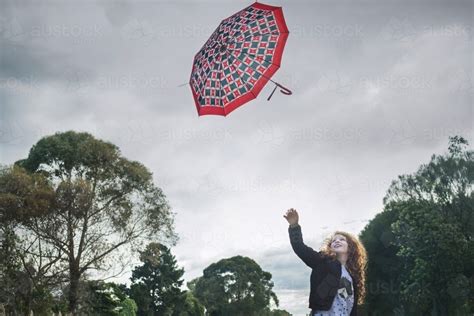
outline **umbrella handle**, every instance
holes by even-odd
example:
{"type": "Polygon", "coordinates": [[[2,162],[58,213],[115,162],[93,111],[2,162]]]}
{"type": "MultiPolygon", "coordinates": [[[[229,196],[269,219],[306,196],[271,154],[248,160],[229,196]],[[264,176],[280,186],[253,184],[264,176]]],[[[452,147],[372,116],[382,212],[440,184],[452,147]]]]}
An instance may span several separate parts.
{"type": "Polygon", "coordinates": [[[280,92],[283,94],[287,95],[291,95],[292,93],[292,91],[287,88],[276,82],[272,81],[275,85],[275,87],[270,95],[267,99],[267,101],[269,101],[273,95],[275,91],[277,88],[278,87],[280,88],[280,92]]]}

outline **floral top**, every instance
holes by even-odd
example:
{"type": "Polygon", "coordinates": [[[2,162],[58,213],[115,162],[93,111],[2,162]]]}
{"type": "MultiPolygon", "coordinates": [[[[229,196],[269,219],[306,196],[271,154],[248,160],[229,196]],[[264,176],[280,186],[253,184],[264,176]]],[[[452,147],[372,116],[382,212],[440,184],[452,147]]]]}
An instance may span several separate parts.
{"type": "Polygon", "coordinates": [[[352,308],[354,304],[354,292],[352,279],[349,273],[345,267],[341,264],[341,277],[337,294],[334,299],[333,303],[330,310],[326,311],[316,311],[312,316],[349,316],[351,312],[352,308]]]}

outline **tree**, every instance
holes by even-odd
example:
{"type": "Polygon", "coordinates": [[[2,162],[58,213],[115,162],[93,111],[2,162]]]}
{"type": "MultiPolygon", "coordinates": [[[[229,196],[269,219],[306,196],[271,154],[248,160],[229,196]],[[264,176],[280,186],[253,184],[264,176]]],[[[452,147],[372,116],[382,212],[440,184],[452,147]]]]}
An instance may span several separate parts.
{"type": "Polygon", "coordinates": [[[30,179],[28,176],[22,176],[16,168],[11,177],[6,176],[13,171],[3,165],[0,169],[0,285],[0,302],[5,308],[7,313],[15,314],[17,313],[28,314],[31,310],[40,314],[48,312],[52,306],[52,296],[48,288],[52,283],[43,276],[49,267],[45,264],[35,265],[24,252],[19,250],[20,239],[16,232],[20,221],[28,215],[22,206],[29,205],[30,212],[37,215],[37,210],[47,203],[51,194],[46,187],[45,182],[30,179]]]}
{"type": "Polygon", "coordinates": [[[361,241],[366,249],[370,259],[367,266],[366,284],[367,292],[364,306],[366,310],[370,311],[369,315],[393,315],[401,305],[400,290],[400,273],[403,263],[402,259],[397,255],[399,248],[395,243],[395,236],[390,225],[398,220],[399,213],[397,208],[393,209],[387,205],[384,210],[373,218],[362,231],[359,236],[361,241]]]}
{"type": "Polygon", "coordinates": [[[0,176],[0,209],[2,217],[14,215],[19,225],[17,229],[21,238],[22,252],[29,256],[43,276],[65,276],[69,286],[69,310],[74,313],[78,305],[78,288],[81,277],[92,268],[106,271],[118,263],[125,264],[122,260],[127,256],[119,256],[119,250],[135,250],[147,241],[159,241],[166,238],[172,244],[178,239],[173,230],[173,214],[162,190],[154,185],[152,175],[141,163],[123,158],[117,146],[97,139],[87,133],[78,133],[70,131],[43,138],[32,147],[27,158],[16,162],[14,166],[0,176]]]}
{"type": "Polygon", "coordinates": [[[192,297],[188,298],[184,292],[180,288],[183,282],[182,277],[184,273],[184,269],[178,268],[176,259],[171,253],[170,249],[163,244],[155,243],[150,243],[143,252],[140,253],[140,259],[143,264],[134,268],[131,279],[130,295],[137,303],[139,307],[138,311],[138,315],[180,315],[185,312],[184,306],[188,303],[193,307],[192,297]]]}
{"type": "Polygon", "coordinates": [[[474,274],[474,194],[474,152],[466,149],[467,141],[461,137],[450,137],[449,152],[445,155],[433,155],[430,162],[421,166],[413,175],[404,175],[393,181],[384,199],[385,207],[393,210],[398,213],[398,218],[391,226],[395,239],[395,244],[399,248],[397,255],[403,262],[401,273],[401,295],[403,300],[416,306],[419,314],[432,312],[437,315],[467,314],[474,312],[474,285],[471,281],[474,274]]]}
{"type": "Polygon", "coordinates": [[[262,270],[260,266],[253,260],[247,257],[239,256],[235,256],[230,258],[224,259],[210,265],[203,272],[203,276],[191,282],[188,286],[194,287],[194,294],[204,305],[209,315],[213,316],[222,315],[243,315],[247,316],[258,315],[262,315],[269,306],[272,299],[278,307],[278,300],[276,294],[272,291],[273,283],[271,280],[271,274],[262,270]]]}
{"type": "Polygon", "coordinates": [[[199,301],[193,294],[193,293],[189,291],[185,291],[183,294],[183,298],[184,304],[183,304],[176,306],[173,312],[173,316],[203,316],[205,315],[204,311],[204,307],[199,301]]]}
{"type": "Polygon", "coordinates": [[[22,304],[18,304],[17,300],[19,295],[20,289],[18,280],[21,267],[21,263],[15,250],[16,249],[17,237],[10,224],[3,217],[0,223],[1,234],[0,237],[1,241],[0,250],[0,284],[3,284],[0,288],[0,303],[8,309],[12,309],[11,312],[22,304]]]}
{"type": "Polygon", "coordinates": [[[474,229],[474,205],[472,201],[474,186],[474,151],[466,149],[468,143],[464,138],[457,136],[449,137],[449,152],[445,155],[432,155],[431,160],[428,164],[422,164],[417,171],[417,172],[411,175],[402,175],[392,182],[383,200],[385,205],[397,202],[404,202],[409,200],[418,201],[427,201],[440,205],[442,214],[448,221],[459,224],[466,237],[472,236],[474,229]]]}
{"type": "Polygon", "coordinates": [[[128,297],[122,289],[117,284],[111,283],[107,283],[100,281],[87,281],[85,283],[87,290],[85,305],[81,310],[81,314],[88,315],[120,316],[135,316],[138,308],[134,300],[128,297]]]}

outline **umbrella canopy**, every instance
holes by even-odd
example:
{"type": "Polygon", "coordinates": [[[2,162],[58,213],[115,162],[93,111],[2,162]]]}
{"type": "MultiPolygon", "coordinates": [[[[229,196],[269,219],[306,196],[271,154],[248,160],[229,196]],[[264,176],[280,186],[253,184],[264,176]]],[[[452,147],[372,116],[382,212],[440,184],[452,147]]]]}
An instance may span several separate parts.
{"type": "Polygon", "coordinates": [[[271,6],[257,2],[223,20],[194,58],[190,81],[191,88],[199,115],[221,115],[225,116],[240,106],[255,98],[269,80],[275,83],[286,94],[292,94],[289,90],[270,79],[279,68],[285,44],[289,33],[284,18],[282,8],[271,6]]]}

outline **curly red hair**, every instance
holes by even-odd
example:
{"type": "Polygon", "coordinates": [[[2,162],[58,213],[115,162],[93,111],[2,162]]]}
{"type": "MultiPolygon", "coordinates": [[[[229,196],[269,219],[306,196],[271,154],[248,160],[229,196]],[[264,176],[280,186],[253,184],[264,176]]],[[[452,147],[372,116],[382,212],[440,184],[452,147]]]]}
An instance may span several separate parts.
{"type": "Polygon", "coordinates": [[[357,304],[360,305],[364,302],[366,292],[365,285],[366,276],[367,258],[367,253],[363,245],[356,236],[344,231],[336,231],[325,239],[321,248],[321,252],[326,255],[335,259],[336,259],[336,253],[331,248],[332,241],[336,235],[342,235],[345,237],[348,244],[348,258],[346,264],[346,266],[356,286],[358,294],[358,300],[357,304]]]}

